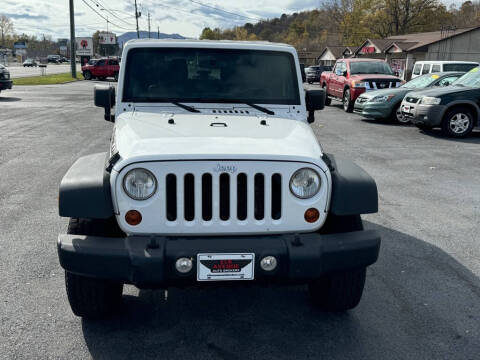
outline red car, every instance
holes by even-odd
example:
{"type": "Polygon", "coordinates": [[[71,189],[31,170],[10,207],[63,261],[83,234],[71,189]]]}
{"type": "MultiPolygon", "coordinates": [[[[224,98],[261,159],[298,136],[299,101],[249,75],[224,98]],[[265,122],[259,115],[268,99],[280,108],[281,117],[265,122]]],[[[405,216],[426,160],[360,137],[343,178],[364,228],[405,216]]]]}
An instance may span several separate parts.
{"type": "Polygon", "coordinates": [[[342,100],[345,112],[352,112],[355,101],[360,94],[370,90],[374,90],[400,87],[403,82],[394,73],[388,63],[383,60],[379,59],[351,58],[353,59],[339,59],[331,72],[323,72],[321,76],[320,82],[327,95],[325,105],[330,105],[332,99],[342,100]]]}
{"type": "Polygon", "coordinates": [[[105,59],[94,60],[82,66],[82,72],[85,80],[90,80],[96,78],[103,80],[109,77],[113,77],[117,82],[120,67],[118,59],[108,58],[103,58],[105,59]]]}

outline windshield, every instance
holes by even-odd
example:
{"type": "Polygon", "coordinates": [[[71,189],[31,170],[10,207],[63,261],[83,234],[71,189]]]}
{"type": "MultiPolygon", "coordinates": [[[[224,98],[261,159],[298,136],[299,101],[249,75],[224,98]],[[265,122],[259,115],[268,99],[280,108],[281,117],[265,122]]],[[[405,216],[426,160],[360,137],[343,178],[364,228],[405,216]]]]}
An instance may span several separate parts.
{"type": "Polygon", "coordinates": [[[439,79],[440,77],[439,75],[433,74],[427,74],[415,78],[411,80],[400,87],[411,88],[424,88],[428,86],[439,79]]]}
{"type": "Polygon", "coordinates": [[[480,87],[480,74],[479,67],[476,67],[456,80],[457,81],[454,81],[452,85],[459,86],[473,87],[477,88],[480,87]]]}
{"type": "Polygon", "coordinates": [[[390,67],[386,62],[380,61],[377,62],[371,61],[367,62],[351,62],[350,65],[351,74],[379,74],[392,75],[394,74],[390,67]]]}
{"type": "Polygon", "coordinates": [[[466,72],[478,66],[478,64],[460,63],[455,63],[451,64],[444,64],[443,66],[443,70],[446,71],[455,71],[466,72]]]}
{"type": "Polygon", "coordinates": [[[173,101],[184,102],[284,104],[296,105],[300,103],[297,75],[293,56],[286,52],[228,49],[156,48],[135,48],[128,52],[126,64],[123,101],[130,102],[169,102],[173,101]]]}

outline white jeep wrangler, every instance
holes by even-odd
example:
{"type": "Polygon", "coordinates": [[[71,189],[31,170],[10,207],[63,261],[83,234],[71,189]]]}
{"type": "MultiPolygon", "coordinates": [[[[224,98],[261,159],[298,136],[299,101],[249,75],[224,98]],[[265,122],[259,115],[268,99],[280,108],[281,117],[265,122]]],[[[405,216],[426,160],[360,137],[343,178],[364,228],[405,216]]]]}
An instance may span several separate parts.
{"type": "Polygon", "coordinates": [[[334,157],[323,152],[309,124],[314,121],[314,111],[324,108],[323,90],[304,90],[299,62],[295,49],[287,45],[259,42],[134,40],[125,45],[116,94],[114,87],[100,86],[95,87],[95,105],[105,107],[105,119],[115,123],[109,151],[80,158],[69,168],[60,185],[59,215],[71,218],[67,233],[59,235],[57,246],[61,266],[65,269],[67,294],[73,313],[85,317],[101,317],[112,313],[121,304],[123,284],[133,284],[140,288],[166,289],[172,286],[202,286],[216,282],[251,282],[287,284],[308,283],[313,303],[326,310],[343,311],[355,307],[360,301],[365,281],[366,267],[377,260],[381,239],[375,230],[363,230],[360,214],[377,212],[378,203],[376,184],[367,173],[350,161],[334,157]]]}

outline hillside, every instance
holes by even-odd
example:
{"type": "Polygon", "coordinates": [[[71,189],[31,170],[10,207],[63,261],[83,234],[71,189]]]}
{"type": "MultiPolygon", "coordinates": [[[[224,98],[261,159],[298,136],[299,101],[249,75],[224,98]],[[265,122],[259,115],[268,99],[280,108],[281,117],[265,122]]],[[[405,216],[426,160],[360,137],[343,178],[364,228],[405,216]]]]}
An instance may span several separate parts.
{"type": "MultiPolygon", "coordinates": [[[[135,32],[127,32],[123,34],[118,36],[117,39],[118,43],[120,46],[124,43],[130,40],[138,38],[137,37],[137,33],[135,32]]],[[[160,33],[158,37],[157,32],[151,32],[150,35],[151,38],[155,38],[165,39],[169,38],[174,39],[185,39],[185,37],[181,35],[177,34],[172,34],[160,33]]],[[[148,31],[140,31],[140,38],[148,38],[148,31]]]]}

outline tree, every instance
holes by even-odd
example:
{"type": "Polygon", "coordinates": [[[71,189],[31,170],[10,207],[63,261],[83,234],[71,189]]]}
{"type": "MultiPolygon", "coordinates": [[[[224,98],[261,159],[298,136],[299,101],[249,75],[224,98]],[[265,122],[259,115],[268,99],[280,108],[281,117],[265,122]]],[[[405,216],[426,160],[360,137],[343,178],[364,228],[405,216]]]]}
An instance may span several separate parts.
{"type": "Polygon", "coordinates": [[[4,15],[0,15],[0,30],[2,42],[2,46],[5,46],[5,37],[9,35],[13,35],[13,29],[14,31],[13,23],[10,18],[4,15]]]}

